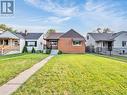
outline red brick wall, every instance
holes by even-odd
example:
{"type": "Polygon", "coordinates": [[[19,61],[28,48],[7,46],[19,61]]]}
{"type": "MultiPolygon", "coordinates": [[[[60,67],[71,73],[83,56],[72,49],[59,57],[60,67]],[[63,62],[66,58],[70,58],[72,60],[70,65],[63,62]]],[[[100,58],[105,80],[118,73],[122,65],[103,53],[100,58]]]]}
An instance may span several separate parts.
{"type": "Polygon", "coordinates": [[[81,42],[81,46],[73,46],[72,39],[70,38],[60,38],[58,42],[58,49],[64,53],[84,53],[85,51],[85,41],[81,42]]]}

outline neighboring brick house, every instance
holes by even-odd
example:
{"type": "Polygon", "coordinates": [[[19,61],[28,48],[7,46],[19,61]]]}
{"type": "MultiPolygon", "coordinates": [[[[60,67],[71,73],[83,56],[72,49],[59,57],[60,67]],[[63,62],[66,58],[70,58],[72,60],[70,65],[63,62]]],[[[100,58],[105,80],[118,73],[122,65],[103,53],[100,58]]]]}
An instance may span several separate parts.
{"type": "Polygon", "coordinates": [[[75,31],[75,30],[72,29],[67,32],[65,33],[52,33],[45,38],[46,42],[46,49],[57,49],[63,52],[64,53],[85,53],[85,41],[84,37],[75,31]]]}

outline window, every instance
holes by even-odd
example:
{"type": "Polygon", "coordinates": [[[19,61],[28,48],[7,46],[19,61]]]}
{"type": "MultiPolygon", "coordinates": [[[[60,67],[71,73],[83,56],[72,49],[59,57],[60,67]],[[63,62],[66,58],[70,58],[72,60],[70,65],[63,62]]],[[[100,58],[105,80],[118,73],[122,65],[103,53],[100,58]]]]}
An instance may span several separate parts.
{"type": "Polygon", "coordinates": [[[8,40],[4,40],[4,45],[8,45],[8,40]]]}
{"type": "Polygon", "coordinates": [[[87,36],[87,40],[89,40],[89,36],[87,36]]]}
{"type": "Polygon", "coordinates": [[[26,41],[25,44],[27,46],[32,47],[32,46],[36,47],[37,45],[37,41],[26,41]]]}
{"type": "Polygon", "coordinates": [[[51,42],[52,46],[57,46],[57,42],[51,42]]]}
{"type": "Polygon", "coordinates": [[[122,46],[125,47],[126,45],[126,41],[122,41],[122,46]]]}
{"type": "Polygon", "coordinates": [[[106,45],[105,41],[104,43],[103,41],[103,47],[107,46],[106,45]]]}
{"type": "Polygon", "coordinates": [[[17,41],[14,41],[14,45],[17,46],[19,46],[19,41],[15,40],[17,41]]]}
{"type": "Polygon", "coordinates": [[[1,40],[0,43],[0,45],[8,45],[8,40],[1,40]]]}
{"type": "Polygon", "coordinates": [[[73,41],[73,45],[76,46],[77,46],[81,45],[81,41],[73,41]]]}
{"type": "Polygon", "coordinates": [[[1,40],[0,43],[0,45],[3,45],[3,40],[1,40]]]}

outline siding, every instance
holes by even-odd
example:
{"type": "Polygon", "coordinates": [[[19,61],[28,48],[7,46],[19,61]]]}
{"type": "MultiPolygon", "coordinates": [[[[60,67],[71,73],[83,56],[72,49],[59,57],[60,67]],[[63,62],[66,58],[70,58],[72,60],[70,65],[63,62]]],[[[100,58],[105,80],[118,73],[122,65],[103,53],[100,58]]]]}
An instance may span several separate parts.
{"type": "Polygon", "coordinates": [[[114,39],[114,48],[127,48],[127,46],[123,47],[122,46],[122,41],[127,41],[127,33],[124,33],[120,35],[114,39]]]}

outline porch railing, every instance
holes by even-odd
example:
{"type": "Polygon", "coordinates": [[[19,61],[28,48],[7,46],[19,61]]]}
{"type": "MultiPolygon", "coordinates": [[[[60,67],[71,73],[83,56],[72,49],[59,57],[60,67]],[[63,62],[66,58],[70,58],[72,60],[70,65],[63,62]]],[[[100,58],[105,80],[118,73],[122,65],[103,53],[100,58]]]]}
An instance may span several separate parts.
{"type": "Polygon", "coordinates": [[[5,54],[12,51],[20,51],[20,47],[18,46],[6,46],[0,45],[0,54],[5,54]]]}

